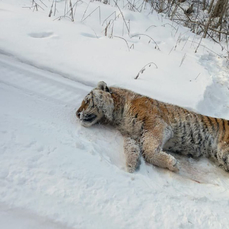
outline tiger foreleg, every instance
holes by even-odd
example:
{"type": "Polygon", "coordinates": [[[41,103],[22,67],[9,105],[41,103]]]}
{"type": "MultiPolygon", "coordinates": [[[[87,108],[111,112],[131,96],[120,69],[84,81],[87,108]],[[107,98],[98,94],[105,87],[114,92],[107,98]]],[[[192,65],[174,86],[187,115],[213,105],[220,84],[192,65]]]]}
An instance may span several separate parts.
{"type": "Polygon", "coordinates": [[[151,129],[146,131],[145,132],[142,137],[142,153],[144,157],[147,162],[162,168],[166,168],[174,172],[178,171],[178,165],[177,161],[173,156],[162,151],[163,146],[168,139],[173,135],[167,126],[163,124],[162,125],[158,124],[158,125],[151,129]]]}
{"type": "Polygon", "coordinates": [[[132,173],[139,167],[140,163],[140,148],[136,141],[133,139],[129,137],[125,137],[124,140],[124,152],[126,159],[126,168],[128,172],[132,173]]]}

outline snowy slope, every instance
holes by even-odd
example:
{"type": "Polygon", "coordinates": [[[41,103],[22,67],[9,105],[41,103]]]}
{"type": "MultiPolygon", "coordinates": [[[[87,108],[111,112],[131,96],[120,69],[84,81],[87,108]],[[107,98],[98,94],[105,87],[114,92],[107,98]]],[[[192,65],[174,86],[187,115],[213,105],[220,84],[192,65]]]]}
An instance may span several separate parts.
{"type": "MultiPolygon", "coordinates": [[[[200,161],[198,167],[194,166],[200,172],[213,172],[203,176],[214,176],[207,179],[207,184],[200,184],[167,171],[142,163],[140,171],[133,174],[126,173],[123,168],[124,164],[123,158],[122,139],[116,131],[98,126],[88,129],[81,127],[75,117],[75,107],[79,107],[80,97],[87,92],[89,88],[83,85],[23,64],[1,56],[0,66],[1,72],[5,77],[1,77],[1,109],[1,134],[0,201],[11,206],[24,208],[40,215],[74,228],[149,228],[155,227],[169,228],[190,227],[194,225],[199,228],[205,228],[209,226],[220,228],[228,224],[228,200],[228,191],[229,183],[227,174],[206,161],[200,161]]],[[[201,174],[197,179],[203,178],[201,174]]]]}
{"type": "MultiPolygon", "coordinates": [[[[208,52],[206,48],[195,54],[193,45],[187,45],[187,38],[179,39],[180,34],[188,34],[188,40],[191,35],[185,28],[179,28],[180,33],[175,33],[171,26],[161,26],[167,23],[171,23],[157,15],[140,14],[124,10],[125,16],[131,20],[132,33],[140,33],[154,23],[156,32],[149,34],[154,37],[160,47],[161,51],[155,49],[154,45],[150,46],[148,40],[133,38],[123,35],[135,48],[129,52],[124,40],[104,37],[101,24],[94,17],[82,24],[79,20],[73,23],[66,20],[56,21],[47,17],[47,11],[33,12],[21,6],[29,5],[30,1],[1,0],[0,5],[0,19],[5,22],[0,24],[0,49],[0,145],[0,228],[12,229],[17,227],[26,228],[52,228],[207,228],[226,228],[229,222],[229,175],[206,159],[196,160],[175,156],[179,159],[182,169],[178,174],[157,168],[142,161],[140,169],[133,174],[126,173],[122,147],[123,141],[118,131],[102,126],[95,126],[88,129],[81,127],[75,116],[75,112],[84,96],[94,87],[99,80],[104,80],[110,85],[122,86],[159,99],[195,109],[201,112],[220,117],[228,117],[228,94],[227,69],[223,67],[226,60],[208,52]],[[133,79],[141,68],[150,61],[156,62],[158,69],[148,67],[138,80],[133,79]],[[180,48],[173,49],[178,42],[180,48]]],[[[90,7],[94,8],[100,5],[105,18],[118,8],[92,2],[90,7]]],[[[121,36],[122,27],[117,18],[116,35],[121,36]]],[[[88,2],[83,2],[79,11],[82,15],[88,2]]],[[[204,41],[212,49],[219,51],[215,44],[204,41]]]]}
{"type": "MultiPolygon", "coordinates": [[[[171,22],[160,16],[146,12],[141,14],[124,10],[123,12],[127,19],[131,18],[131,31],[130,38],[125,31],[123,38],[127,40],[129,47],[134,44],[134,49],[128,49],[125,41],[116,37],[122,37],[123,20],[119,17],[115,22],[115,26],[114,37],[111,39],[104,35],[105,24],[101,25],[98,20],[97,14],[93,15],[87,20],[81,23],[81,18],[89,2],[83,2],[78,10],[83,11],[75,14],[80,19],[73,24],[64,18],[60,21],[56,20],[57,16],[53,18],[47,18],[48,11],[42,11],[34,12],[21,6],[30,6],[29,1],[24,0],[25,4],[15,3],[11,5],[5,1],[2,4],[2,8],[0,19],[8,23],[1,23],[1,31],[6,31],[1,34],[0,52],[12,55],[25,62],[53,72],[61,73],[63,76],[83,82],[88,85],[93,86],[102,79],[106,79],[109,84],[121,86],[136,90],[142,93],[184,106],[194,107],[202,97],[205,89],[205,85],[209,85],[212,81],[206,69],[198,63],[202,60],[199,54],[193,54],[197,46],[192,41],[196,39],[186,28],[171,26],[171,22]],[[145,64],[153,62],[158,66],[158,70],[153,66],[149,68],[136,81],[134,78],[145,64]],[[155,44],[149,37],[154,40],[161,50],[155,49],[155,44]],[[163,90],[157,85],[164,85],[163,90]],[[146,34],[143,36],[136,36],[136,34],[146,34]],[[15,34],[18,36],[15,42],[15,34]],[[17,4],[22,7],[16,7],[17,4]],[[184,96],[183,90],[186,92],[184,96]]],[[[114,12],[118,14],[117,8],[98,3],[91,2],[87,14],[99,5],[102,9],[102,21],[106,21],[105,19],[114,12]]],[[[208,61],[209,54],[207,49],[200,48],[205,55],[208,61]]],[[[62,11],[63,5],[60,4],[59,15],[62,15],[62,11]]],[[[220,48],[215,45],[210,45],[216,48],[220,48]]]]}
{"type": "Polygon", "coordinates": [[[52,221],[46,217],[42,217],[34,214],[30,211],[26,211],[25,209],[18,208],[20,209],[11,208],[6,205],[0,204],[0,222],[1,228],[12,229],[25,229],[29,228],[38,229],[67,229],[69,228],[65,226],[67,225],[62,225],[61,223],[57,223],[52,221]]]}

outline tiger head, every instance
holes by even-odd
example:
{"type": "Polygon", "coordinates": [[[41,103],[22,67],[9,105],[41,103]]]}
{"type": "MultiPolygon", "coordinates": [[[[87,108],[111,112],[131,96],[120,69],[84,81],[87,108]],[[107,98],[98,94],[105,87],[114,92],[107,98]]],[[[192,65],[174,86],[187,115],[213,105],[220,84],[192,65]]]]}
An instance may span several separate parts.
{"type": "Polygon", "coordinates": [[[96,88],[95,88],[88,94],[86,96],[83,100],[80,107],[79,108],[76,113],[76,115],[80,120],[81,124],[85,127],[89,127],[98,122],[103,118],[105,118],[109,121],[112,121],[114,106],[114,102],[111,95],[111,91],[107,86],[106,82],[100,81],[102,82],[99,82],[96,88]]]}

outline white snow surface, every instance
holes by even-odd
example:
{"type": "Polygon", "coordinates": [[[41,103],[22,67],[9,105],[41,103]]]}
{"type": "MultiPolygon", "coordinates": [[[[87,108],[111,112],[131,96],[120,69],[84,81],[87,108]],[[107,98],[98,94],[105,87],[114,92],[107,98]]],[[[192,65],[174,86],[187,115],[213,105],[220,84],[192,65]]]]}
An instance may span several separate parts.
{"type": "Polygon", "coordinates": [[[132,174],[126,173],[123,151],[123,139],[119,132],[108,127],[97,125],[87,129],[79,125],[75,113],[85,95],[102,79],[109,85],[124,87],[160,100],[190,108],[204,114],[229,119],[228,69],[225,54],[216,43],[206,39],[202,41],[197,51],[200,38],[189,32],[187,28],[180,27],[154,12],[150,14],[150,7],[147,3],[141,13],[130,11],[125,5],[126,1],[117,1],[130,28],[129,36],[121,15],[114,20],[113,33],[109,26],[107,37],[104,31],[108,21],[104,20],[109,16],[120,13],[114,2],[107,5],[100,2],[79,1],[75,11],[75,21],[71,22],[67,17],[53,20],[64,15],[65,1],[57,1],[57,14],[49,19],[48,15],[52,1],[36,1],[44,8],[34,12],[30,1],[0,0],[0,7],[0,174],[0,229],[31,228],[48,229],[77,228],[115,228],[186,228],[227,228],[229,223],[229,174],[225,172],[206,159],[196,160],[175,155],[179,161],[181,169],[177,174],[145,163],[142,158],[140,169],[132,174]],[[133,79],[148,62],[154,62],[151,67],[147,67],[137,80],[133,79]],[[160,50],[155,49],[155,41],[160,50]],[[90,15],[99,6],[98,10],[90,15]]]}

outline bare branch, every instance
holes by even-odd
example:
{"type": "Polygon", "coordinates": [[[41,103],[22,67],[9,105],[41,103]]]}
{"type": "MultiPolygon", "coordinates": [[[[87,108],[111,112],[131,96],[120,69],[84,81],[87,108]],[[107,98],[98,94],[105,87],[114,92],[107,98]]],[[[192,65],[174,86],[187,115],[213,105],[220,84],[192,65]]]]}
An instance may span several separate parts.
{"type": "Polygon", "coordinates": [[[138,79],[139,75],[144,73],[144,71],[145,71],[147,66],[150,67],[151,67],[152,63],[156,68],[157,70],[158,68],[158,67],[154,62],[150,62],[148,63],[139,71],[137,75],[134,79],[138,79]]]}

